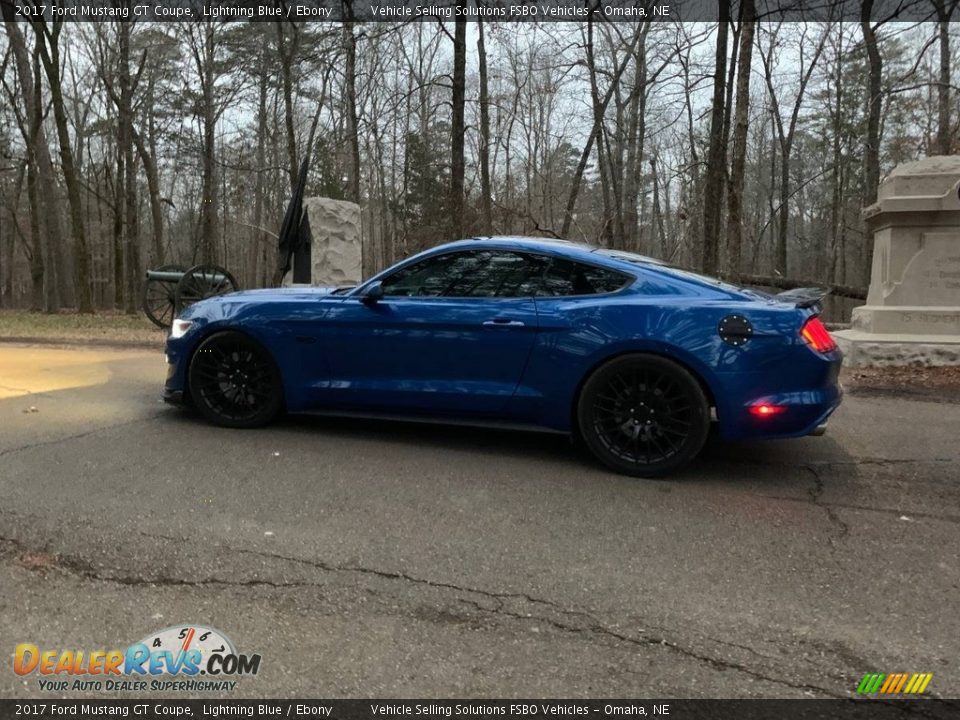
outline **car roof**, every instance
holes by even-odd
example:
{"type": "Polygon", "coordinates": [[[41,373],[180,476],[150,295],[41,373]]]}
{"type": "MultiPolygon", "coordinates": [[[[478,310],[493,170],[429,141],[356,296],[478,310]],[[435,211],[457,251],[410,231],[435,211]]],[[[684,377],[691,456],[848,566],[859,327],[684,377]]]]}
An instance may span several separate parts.
{"type": "Polygon", "coordinates": [[[522,236],[479,236],[438,246],[433,250],[444,250],[471,247],[501,247],[516,250],[538,251],[631,271],[636,271],[637,265],[662,266],[666,265],[661,261],[637,254],[605,248],[587,243],[558,238],[522,236]]]}
{"type": "Polygon", "coordinates": [[[557,238],[521,236],[477,236],[432,247],[405,259],[385,269],[356,288],[354,292],[361,293],[366,283],[373,282],[397,268],[414,263],[421,259],[458,250],[499,248],[520,252],[535,252],[606,267],[632,276],[639,279],[650,273],[669,282],[679,281],[684,286],[695,285],[742,296],[743,290],[719,280],[678,268],[663,261],[627,251],[605,248],[587,243],[557,238]]]}

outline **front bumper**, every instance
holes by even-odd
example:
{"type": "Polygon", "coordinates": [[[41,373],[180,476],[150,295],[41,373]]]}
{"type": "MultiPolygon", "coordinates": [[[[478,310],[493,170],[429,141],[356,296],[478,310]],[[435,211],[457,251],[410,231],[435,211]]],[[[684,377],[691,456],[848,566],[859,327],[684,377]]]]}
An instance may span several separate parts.
{"type": "Polygon", "coordinates": [[[162,397],[163,401],[169,404],[181,406],[186,404],[183,390],[172,390],[166,387],[164,387],[161,397],[162,397]]]}
{"type": "Polygon", "coordinates": [[[188,397],[186,391],[186,364],[184,360],[185,354],[182,343],[168,339],[165,357],[167,364],[167,375],[161,395],[164,402],[176,405],[183,405],[188,403],[188,397]]]}

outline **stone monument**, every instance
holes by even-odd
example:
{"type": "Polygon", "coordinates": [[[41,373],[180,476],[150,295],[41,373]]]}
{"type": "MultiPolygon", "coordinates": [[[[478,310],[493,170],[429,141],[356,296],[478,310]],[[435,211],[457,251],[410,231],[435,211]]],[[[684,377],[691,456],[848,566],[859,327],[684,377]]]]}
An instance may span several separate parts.
{"type": "Polygon", "coordinates": [[[960,156],[935,156],[898,166],[880,183],[877,202],[862,211],[868,230],[873,233],[874,249],[867,303],[853,310],[851,329],[833,333],[850,366],[935,365],[960,365],[960,156]]]}
{"type": "Polygon", "coordinates": [[[292,260],[292,270],[284,279],[284,286],[341,286],[358,284],[362,278],[362,244],[361,211],[359,205],[350,202],[318,197],[304,198],[303,205],[304,213],[300,231],[304,240],[292,260]]]}

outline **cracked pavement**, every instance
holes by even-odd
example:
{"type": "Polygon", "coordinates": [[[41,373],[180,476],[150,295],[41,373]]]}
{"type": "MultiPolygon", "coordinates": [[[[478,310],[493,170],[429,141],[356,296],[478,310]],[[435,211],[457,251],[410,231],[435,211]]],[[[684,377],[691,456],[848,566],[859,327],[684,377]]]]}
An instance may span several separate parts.
{"type": "MultiPolygon", "coordinates": [[[[263,655],[261,674],[240,681],[239,697],[588,697],[850,697],[864,672],[933,672],[929,694],[946,699],[960,695],[960,443],[960,405],[890,396],[849,395],[824,438],[712,447],[689,471],[665,481],[638,481],[609,474],[558,436],[319,418],[288,418],[267,429],[244,432],[215,428],[157,399],[165,368],[158,352],[0,345],[0,470],[0,636],[9,658],[18,641],[67,650],[124,647],[160,627],[197,622],[220,629],[244,652],[263,655]]],[[[37,697],[36,677],[19,678],[6,663],[0,674],[0,697],[37,697]]]]}

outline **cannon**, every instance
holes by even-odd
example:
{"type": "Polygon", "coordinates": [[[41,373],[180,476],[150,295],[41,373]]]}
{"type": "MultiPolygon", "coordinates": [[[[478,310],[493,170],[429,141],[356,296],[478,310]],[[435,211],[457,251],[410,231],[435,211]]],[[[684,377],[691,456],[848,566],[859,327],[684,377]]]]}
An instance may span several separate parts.
{"type": "Polygon", "coordinates": [[[175,265],[165,265],[158,268],[147,270],[143,296],[142,309],[149,319],[158,326],[164,328],[171,327],[173,319],[186,307],[203,299],[239,290],[239,285],[231,273],[222,267],[211,265],[197,265],[188,269],[175,265]]]}
{"type": "MultiPolygon", "coordinates": [[[[177,265],[166,265],[146,271],[142,308],[147,317],[157,326],[169,329],[177,315],[186,307],[203,299],[236,291],[240,288],[233,275],[224,268],[213,265],[197,265],[187,269],[177,265]]],[[[293,257],[310,240],[309,225],[304,222],[303,197],[310,159],[309,152],[301,162],[297,182],[285,213],[278,238],[278,265],[273,284],[279,287],[285,275],[290,271],[293,257]]]]}

